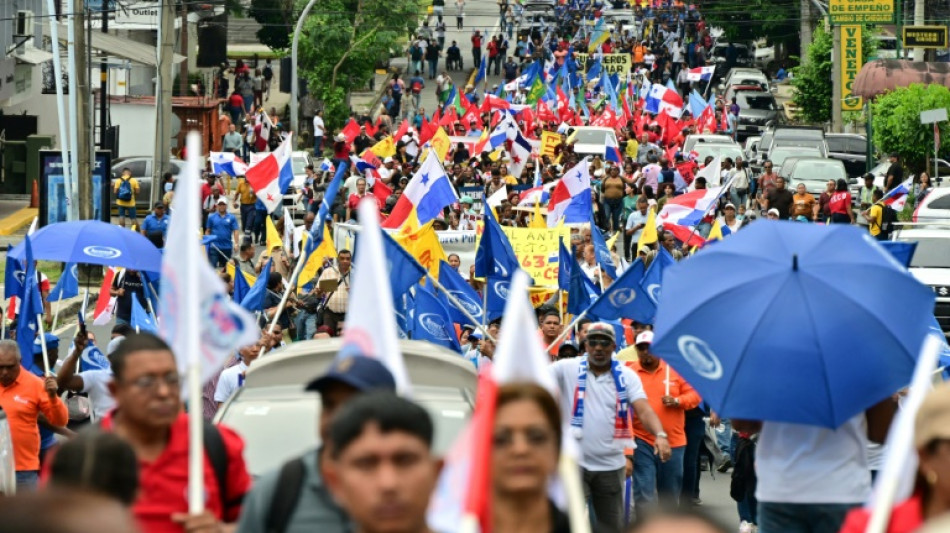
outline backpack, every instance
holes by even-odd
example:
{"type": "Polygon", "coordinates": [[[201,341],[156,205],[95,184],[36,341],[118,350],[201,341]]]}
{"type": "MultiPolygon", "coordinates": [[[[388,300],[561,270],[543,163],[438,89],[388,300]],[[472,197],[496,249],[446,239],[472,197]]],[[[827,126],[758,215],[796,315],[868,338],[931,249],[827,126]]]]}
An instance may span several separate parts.
{"type": "Polygon", "coordinates": [[[297,506],[305,476],[305,467],[301,457],[297,457],[285,463],[281,468],[274,492],[271,499],[265,519],[265,533],[283,533],[287,528],[291,517],[297,506]]]}
{"type": "Polygon", "coordinates": [[[392,93],[394,96],[398,96],[402,94],[402,90],[403,90],[402,84],[397,81],[393,81],[391,85],[392,93]]]}
{"type": "Polygon", "coordinates": [[[132,178],[120,178],[120,183],[117,194],[117,199],[123,201],[128,201],[132,199],[132,193],[133,195],[132,187],[130,182],[132,178]]]}
{"type": "Polygon", "coordinates": [[[268,81],[272,79],[273,77],[273,71],[270,66],[265,66],[262,72],[263,78],[268,81]]]}
{"type": "Polygon", "coordinates": [[[896,210],[884,204],[882,212],[881,233],[881,238],[885,240],[889,239],[891,234],[898,219],[896,210]]]}
{"type": "Polygon", "coordinates": [[[422,81],[417,79],[411,83],[411,90],[413,94],[421,94],[423,82],[422,81]]]}

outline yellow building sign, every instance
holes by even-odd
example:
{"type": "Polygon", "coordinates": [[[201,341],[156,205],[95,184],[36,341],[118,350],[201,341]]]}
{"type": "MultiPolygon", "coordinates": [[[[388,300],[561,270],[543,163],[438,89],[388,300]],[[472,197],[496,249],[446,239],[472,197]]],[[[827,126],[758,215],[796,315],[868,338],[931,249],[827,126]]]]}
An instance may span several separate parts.
{"type": "Polygon", "coordinates": [[[832,24],[867,24],[894,23],[894,0],[829,0],[829,15],[832,24]]]}
{"type": "Polygon", "coordinates": [[[845,25],[840,27],[841,35],[841,55],[840,59],[841,71],[842,103],[842,111],[856,111],[861,110],[863,105],[862,98],[853,96],[852,91],[853,84],[863,65],[862,52],[862,27],[858,25],[845,25]]]}

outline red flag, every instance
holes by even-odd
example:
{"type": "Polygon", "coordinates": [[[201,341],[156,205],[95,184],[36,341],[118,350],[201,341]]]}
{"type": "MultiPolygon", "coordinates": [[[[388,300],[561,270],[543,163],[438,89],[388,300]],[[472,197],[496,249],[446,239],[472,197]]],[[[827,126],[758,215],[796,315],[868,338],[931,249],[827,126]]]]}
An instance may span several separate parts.
{"type": "Polygon", "coordinates": [[[556,89],[557,101],[557,106],[561,119],[564,120],[570,116],[571,112],[568,97],[563,91],[559,84],[556,89]]]}
{"type": "Polygon", "coordinates": [[[376,198],[380,206],[381,205],[385,205],[386,201],[392,194],[392,189],[383,183],[381,179],[376,179],[373,185],[372,189],[372,193],[376,198]]]}
{"type": "Polygon", "coordinates": [[[448,106],[448,110],[441,118],[438,123],[441,126],[447,129],[454,129],[455,124],[458,120],[458,116],[454,106],[448,106]]]}
{"type": "Polygon", "coordinates": [[[537,110],[538,118],[543,121],[557,121],[558,117],[554,114],[550,108],[544,101],[539,99],[537,103],[537,110]]]}
{"type": "Polygon", "coordinates": [[[475,410],[472,420],[472,451],[471,468],[468,481],[468,491],[464,505],[465,514],[478,518],[481,532],[488,533],[492,532],[491,507],[491,461],[493,428],[497,401],[497,383],[489,376],[484,374],[479,380],[475,410]]]}
{"type": "MultiPolygon", "coordinates": [[[[410,126],[408,119],[403,119],[393,138],[396,143],[408,132],[410,126]]],[[[422,119],[425,121],[425,118],[422,119]]]]}
{"type": "Polygon", "coordinates": [[[530,107],[525,107],[521,113],[523,119],[525,123],[525,130],[533,130],[534,126],[535,118],[536,118],[535,114],[530,107]]]}
{"type": "Polygon", "coordinates": [[[467,131],[471,131],[473,122],[480,130],[481,128],[481,119],[478,108],[474,105],[469,107],[465,113],[461,118],[462,125],[467,131]]]}
{"type": "Polygon", "coordinates": [[[492,110],[505,109],[510,109],[510,103],[504,99],[487,93],[481,107],[481,111],[484,112],[492,110]]]}
{"type": "Polygon", "coordinates": [[[663,229],[666,230],[671,231],[677,240],[686,244],[691,247],[696,246],[702,247],[706,242],[704,238],[703,238],[691,228],[674,224],[667,223],[663,225],[663,229]]]}
{"type": "Polygon", "coordinates": [[[374,137],[378,129],[379,121],[375,124],[369,121],[365,123],[366,132],[369,137],[374,137]]]}
{"type": "Polygon", "coordinates": [[[355,120],[351,118],[343,128],[340,132],[345,136],[346,144],[351,144],[355,138],[359,135],[360,131],[360,126],[355,120]]]}

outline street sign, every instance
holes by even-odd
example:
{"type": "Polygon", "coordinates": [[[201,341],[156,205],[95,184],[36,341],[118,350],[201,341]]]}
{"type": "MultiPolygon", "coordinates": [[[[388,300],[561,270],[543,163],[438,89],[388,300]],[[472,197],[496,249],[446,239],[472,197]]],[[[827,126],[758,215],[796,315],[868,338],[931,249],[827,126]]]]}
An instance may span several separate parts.
{"type": "Polygon", "coordinates": [[[829,17],[832,24],[889,24],[894,22],[894,0],[829,0],[829,17]]]}
{"type": "Polygon", "coordinates": [[[948,28],[945,26],[907,26],[903,28],[903,44],[907,48],[942,49],[948,47],[948,28]]]}
{"type": "Polygon", "coordinates": [[[948,120],[948,113],[946,108],[940,108],[938,109],[928,110],[920,112],[920,120],[922,124],[928,124],[946,121],[948,120]]]}
{"type": "Polygon", "coordinates": [[[841,54],[840,58],[842,111],[860,111],[863,106],[863,99],[852,94],[853,84],[863,65],[862,44],[862,25],[842,25],[840,29],[841,35],[841,54]]]}

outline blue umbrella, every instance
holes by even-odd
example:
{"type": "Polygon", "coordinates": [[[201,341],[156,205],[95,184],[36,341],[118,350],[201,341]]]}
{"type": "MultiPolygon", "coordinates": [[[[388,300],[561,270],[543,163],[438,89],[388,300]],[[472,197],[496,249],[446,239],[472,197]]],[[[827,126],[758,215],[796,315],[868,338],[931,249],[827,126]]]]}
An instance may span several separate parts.
{"type": "MultiPolygon", "coordinates": [[[[118,226],[95,220],[86,220],[55,223],[48,225],[35,232],[31,238],[34,259],[72,263],[93,264],[116,267],[122,267],[138,271],[161,272],[162,252],[145,237],[138,233],[118,226]]],[[[10,256],[22,260],[24,255],[24,244],[20,243],[10,251],[10,256]]]]}
{"type": "Polygon", "coordinates": [[[665,271],[656,320],[656,339],[651,349],[684,377],[716,411],[727,417],[806,424],[834,428],[910,383],[918,352],[933,320],[934,292],[920,283],[864,230],[844,225],[821,226],[787,222],[760,221],[665,271]]]}

